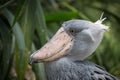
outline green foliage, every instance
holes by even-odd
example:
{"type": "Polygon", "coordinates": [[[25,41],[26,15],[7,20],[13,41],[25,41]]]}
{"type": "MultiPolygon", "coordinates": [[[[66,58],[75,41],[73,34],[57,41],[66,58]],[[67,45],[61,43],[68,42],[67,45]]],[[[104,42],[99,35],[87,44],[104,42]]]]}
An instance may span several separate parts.
{"type": "Polygon", "coordinates": [[[44,0],[1,0],[0,3],[0,80],[21,80],[25,79],[32,80],[46,80],[44,70],[44,65],[40,63],[41,64],[36,64],[31,67],[28,63],[29,55],[34,51],[44,45],[50,38],[59,28],[62,22],[72,19],[82,19],[92,21],[94,22],[99,19],[100,16],[102,12],[104,12],[104,16],[108,18],[107,19],[104,23],[105,24],[109,26],[110,26],[110,32],[106,33],[101,45],[99,47],[94,54],[89,57],[88,59],[95,62],[95,63],[105,67],[109,72],[119,77],[120,77],[120,44],[119,42],[120,38],[119,33],[120,35],[120,14],[119,16],[120,10],[119,11],[120,5],[120,1],[118,0],[66,0],[48,0],[50,1],[44,0]]]}

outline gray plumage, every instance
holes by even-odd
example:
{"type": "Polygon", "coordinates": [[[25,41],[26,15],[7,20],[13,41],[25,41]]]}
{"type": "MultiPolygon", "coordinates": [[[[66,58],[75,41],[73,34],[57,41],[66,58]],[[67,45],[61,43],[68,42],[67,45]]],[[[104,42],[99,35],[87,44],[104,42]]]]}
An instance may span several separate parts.
{"type": "Polygon", "coordinates": [[[88,61],[79,61],[81,60],[73,61],[68,60],[70,59],[63,58],[58,60],[57,61],[51,62],[46,63],[45,66],[47,78],[47,80],[120,80],[118,79],[107,72],[106,71],[105,69],[95,64],[88,61]]]}
{"type": "Polygon", "coordinates": [[[103,22],[105,18],[99,20],[94,23],[89,21],[83,20],[70,20],[63,23],[62,26],[57,32],[51,39],[48,43],[47,43],[40,49],[33,53],[30,57],[30,62],[31,64],[37,62],[45,62],[45,66],[47,78],[47,80],[120,80],[110,74],[104,69],[95,64],[84,60],[85,59],[93,53],[99,45],[101,42],[105,31],[106,32],[109,28],[109,27],[102,24],[102,20],[103,22]]]}

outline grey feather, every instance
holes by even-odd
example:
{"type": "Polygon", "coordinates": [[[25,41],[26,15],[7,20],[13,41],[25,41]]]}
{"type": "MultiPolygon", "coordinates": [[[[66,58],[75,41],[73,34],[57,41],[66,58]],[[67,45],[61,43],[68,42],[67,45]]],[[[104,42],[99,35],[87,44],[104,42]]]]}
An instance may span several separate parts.
{"type": "Polygon", "coordinates": [[[120,80],[120,79],[118,79],[107,72],[106,71],[105,69],[93,63],[86,61],[74,61],[74,62],[69,60],[65,58],[63,59],[61,59],[57,61],[51,62],[50,62],[45,65],[46,69],[47,80],[120,80]]]}

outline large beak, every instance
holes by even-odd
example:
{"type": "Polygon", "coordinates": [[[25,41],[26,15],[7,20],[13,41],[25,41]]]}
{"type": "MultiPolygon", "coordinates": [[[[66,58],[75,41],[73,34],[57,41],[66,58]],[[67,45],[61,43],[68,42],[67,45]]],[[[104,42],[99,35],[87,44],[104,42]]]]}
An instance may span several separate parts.
{"type": "Polygon", "coordinates": [[[40,62],[44,62],[45,60],[45,62],[49,61],[53,61],[62,57],[66,55],[67,55],[67,54],[71,49],[73,43],[73,39],[72,36],[71,36],[66,32],[68,31],[63,30],[65,29],[61,27],[58,31],[49,42],[45,44],[42,48],[33,53],[30,57],[30,64],[40,62]]]}

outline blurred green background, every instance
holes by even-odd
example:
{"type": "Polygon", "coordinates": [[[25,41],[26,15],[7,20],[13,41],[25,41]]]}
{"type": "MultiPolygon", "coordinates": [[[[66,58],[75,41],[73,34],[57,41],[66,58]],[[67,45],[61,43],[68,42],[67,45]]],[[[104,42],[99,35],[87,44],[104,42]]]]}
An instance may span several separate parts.
{"type": "Polygon", "coordinates": [[[104,12],[104,17],[107,17],[107,20],[103,21],[105,25],[110,26],[110,31],[106,33],[101,44],[94,54],[89,57],[88,60],[92,61],[101,66],[105,67],[107,71],[114,75],[118,77],[120,77],[120,29],[120,0],[0,0],[0,80],[46,80],[46,79],[44,71],[44,65],[41,63],[32,65],[32,68],[28,63],[29,55],[36,50],[43,46],[55,33],[60,27],[63,22],[67,20],[74,19],[81,19],[88,20],[93,22],[97,21],[100,17],[101,13],[104,12]]]}

